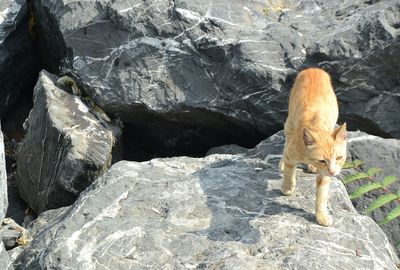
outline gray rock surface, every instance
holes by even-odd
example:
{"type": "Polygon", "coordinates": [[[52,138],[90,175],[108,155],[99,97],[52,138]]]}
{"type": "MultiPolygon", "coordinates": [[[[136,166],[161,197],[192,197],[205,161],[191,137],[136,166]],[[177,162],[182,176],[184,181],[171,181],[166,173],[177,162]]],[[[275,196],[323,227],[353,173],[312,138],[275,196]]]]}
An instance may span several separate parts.
{"type": "MultiPolygon", "coordinates": [[[[124,121],[147,127],[150,121],[143,123],[139,121],[144,116],[153,116],[179,123],[196,123],[195,127],[185,127],[193,132],[199,126],[206,126],[214,129],[224,122],[228,127],[219,131],[224,135],[237,134],[239,129],[249,141],[252,136],[257,139],[257,131],[270,135],[281,129],[286,116],[287,98],[289,89],[298,70],[307,66],[321,66],[331,73],[341,103],[343,118],[354,128],[362,128],[373,133],[400,137],[400,119],[398,115],[400,106],[398,70],[400,46],[398,42],[400,20],[399,1],[307,1],[303,0],[277,1],[254,0],[244,3],[240,0],[184,0],[148,2],[143,0],[125,1],[77,1],[48,0],[35,2],[35,10],[42,33],[40,41],[50,63],[60,63],[61,72],[71,72],[79,78],[86,91],[108,113],[120,115],[124,121]],[[214,118],[216,122],[204,121],[207,117],[214,118]]],[[[151,134],[156,137],[158,132],[149,127],[151,134]]]]}
{"type": "MultiPolygon", "coordinates": [[[[377,175],[375,180],[381,180],[388,175],[395,175],[400,179],[400,141],[396,139],[385,139],[362,132],[348,132],[348,160],[360,159],[364,162],[364,166],[361,166],[362,171],[367,171],[370,167],[375,167],[383,169],[383,173],[377,175]]],[[[280,131],[262,142],[252,149],[241,148],[235,145],[216,147],[209,150],[208,154],[235,154],[244,157],[255,158],[259,158],[265,161],[279,161],[283,152],[284,132],[280,131]]],[[[400,246],[398,245],[400,238],[400,219],[396,219],[391,222],[382,226],[382,229],[388,237],[390,241],[396,249],[398,254],[400,254],[400,246]]],[[[377,197],[386,193],[380,190],[370,192],[358,199],[351,201],[359,212],[363,212],[377,197]]],[[[376,222],[382,221],[393,208],[400,204],[398,201],[393,201],[385,206],[376,210],[369,214],[376,222]]],[[[346,186],[349,193],[353,192],[357,188],[362,184],[369,183],[365,180],[360,180],[346,186]]],[[[400,181],[397,181],[388,187],[394,194],[400,189],[400,181]]],[[[300,164],[299,167],[305,170],[306,166],[300,164]]],[[[343,178],[348,173],[343,173],[339,178],[343,178]]]]}
{"type": "Polygon", "coordinates": [[[3,118],[16,101],[22,92],[31,92],[31,88],[34,84],[39,70],[40,61],[33,48],[33,43],[28,31],[28,1],[22,0],[2,0],[0,3],[0,84],[0,118],[3,118]]]}
{"type": "Polygon", "coordinates": [[[276,160],[281,158],[283,152],[285,137],[283,130],[278,132],[266,139],[262,141],[252,149],[243,148],[236,145],[229,145],[225,146],[215,147],[211,149],[207,152],[207,155],[216,154],[226,154],[239,155],[244,157],[253,158],[258,158],[263,160],[267,162],[271,160],[276,160]]]}
{"type": "MultiPolygon", "coordinates": [[[[361,159],[364,163],[364,165],[360,167],[365,171],[372,167],[375,167],[383,169],[382,173],[377,175],[375,179],[377,180],[381,180],[388,175],[395,175],[399,180],[388,187],[393,193],[397,193],[400,188],[400,140],[394,139],[385,139],[367,134],[362,132],[356,132],[351,134],[348,145],[349,152],[352,159],[361,159]]],[[[400,246],[397,245],[398,244],[400,240],[400,219],[398,218],[381,227],[391,241],[393,245],[396,245],[398,254],[400,254],[400,246]]],[[[386,193],[380,190],[369,192],[364,196],[352,202],[358,211],[364,211],[371,203],[374,200],[381,195],[386,193]]],[[[376,210],[369,214],[375,221],[379,222],[383,220],[391,210],[400,204],[400,201],[392,201],[392,202],[383,207],[376,210]]],[[[349,192],[353,191],[362,184],[366,184],[366,181],[358,181],[348,185],[349,192]]]]}
{"type": "MultiPolygon", "coordinates": [[[[0,222],[5,217],[8,205],[7,190],[7,180],[6,169],[5,156],[5,152],[3,134],[0,127],[0,222]]],[[[0,122],[0,126],[1,128],[1,124],[0,122]]]]}
{"type": "Polygon", "coordinates": [[[15,269],[236,269],[395,269],[399,260],[383,232],[369,217],[359,215],[352,206],[343,185],[337,181],[332,182],[329,207],[335,219],[333,227],[323,227],[316,224],[314,212],[315,175],[300,174],[299,187],[295,195],[288,197],[279,194],[280,176],[277,170],[277,159],[266,162],[256,158],[248,158],[237,155],[212,155],[205,158],[194,158],[184,157],[164,159],[156,159],[142,163],[123,161],[114,164],[108,173],[97,179],[88,189],[84,191],[73,205],[62,212],[46,226],[39,230],[33,240],[14,262],[15,269]]]}
{"type": "MultiPolygon", "coordinates": [[[[350,127],[359,128],[369,133],[374,133],[381,136],[388,136],[400,138],[400,119],[399,115],[400,109],[400,82],[396,71],[400,68],[398,57],[400,50],[399,36],[400,16],[400,4],[398,0],[392,1],[350,1],[344,6],[334,12],[334,20],[338,22],[337,27],[327,27],[314,45],[307,48],[308,59],[309,63],[317,63],[330,72],[333,77],[337,95],[340,101],[340,107],[341,121],[347,121],[350,127]]],[[[335,2],[325,1],[329,6],[335,2]]],[[[298,26],[300,32],[302,26],[298,26]]]]}
{"type": "Polygon", "coordinates": [[[12,265],[12,261],[11,261],[9,256],[7,252],[4,247],[3,243],[1,241],[0,244],[0,269],[8,270],[12,270],[14,269],[12,265]]]}
{"type": "Polygon", "coordinates": [[[34,91],[34,106],[26,122],[27,134],[17,150],[16,159],[17,168],[16,177],[16,182],[21,196],[33,210],[39,213],[47,209],[56,208],[67,205],[72,204],[81,191],[85,189],[95,178],[107,170],[112,163],[120,157],[118,144],[121,136],[121,125],[117,122],[109,122],[99,117],[91,107],[80,97],[68,93],[68,88],[56,83],[57,77],[44,71],[40,73],[39,79],[34,91]]]}
{"type": "Polygon", "coordinates": [[[13,220],[10,218],[5,218],[0,225],[0,238],[6,249],[6,250],[10,250],[13,249],[19,245],[24,245],[29,241],[30,237],[27,230],[19,225],[13,220]]]}

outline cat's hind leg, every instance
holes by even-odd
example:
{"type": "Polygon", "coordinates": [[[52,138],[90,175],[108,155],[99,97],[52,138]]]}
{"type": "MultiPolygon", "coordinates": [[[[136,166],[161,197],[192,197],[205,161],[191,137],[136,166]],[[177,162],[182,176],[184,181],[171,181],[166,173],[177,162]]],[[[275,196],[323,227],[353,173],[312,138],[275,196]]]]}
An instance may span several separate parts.
{"type": "Polygon", "coordinates": [[[328,226],[332,225],[333,221],[332,217],[328,212],[327,206],[329,195],[329,186],[331,179],[332,178],[325,176],[320,175],[322,174],[318,174],[316,180],[316,213],[316,219],[319,224],[324,226],[328,226]]]}
{"type": "Polygon", "coordinates": [[[284,145],[284,147],[283,151],[282,156],[279,163],[279,169],[282,174],[284,171],[284,158],[286,154],[287,144],[287,139],[288,141],[287,137],[286,137],[284,145]]]}
{"type": "Polygon", "coordinates": [[[283,156],[280,160],[279,165],[279,169],[282,174],[284,170],[284,160],[283,156]]]}
{"type": "Polygon", "coordinates": [[[290,195],[295,191],[296,183],[296,178],[295,174],[297,165],[297,163],[291,162],[286,159],[283,158],[282,161],[284,167],[283,174],[283,180],[281,186],[281,192],[285,195],[290,195]]]}

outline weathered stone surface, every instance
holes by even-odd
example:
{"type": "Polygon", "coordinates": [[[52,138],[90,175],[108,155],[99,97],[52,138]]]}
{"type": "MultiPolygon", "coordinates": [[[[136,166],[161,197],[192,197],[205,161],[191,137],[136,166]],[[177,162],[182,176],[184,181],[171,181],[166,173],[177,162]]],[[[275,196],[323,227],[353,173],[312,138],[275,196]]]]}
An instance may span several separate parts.
{"type": "MultiPolygon", "coordinates": [[[[377,180],[382,180],[383,176],[394,175],[400,178],[400,141],[395,139],[386,139],[370,135],[366,133],[357,131],[359,132],[348,132],[348,158],[353,160],[358,159],[362,160],[366,164],[360,168],[366,171],[372,167],[383,168],[383,173],[376,177],[377,180]]],[[[280,160],[283,150],[284,132],[280,131],[259,144],[253,149],[242,148],[235,145],[217,147],[209,150],[208,154],[236,154],[244,157],[259,158],[267,162],[270,160],[280,160]]],[[[396,249],[398,254],[400,254],[400,248],[398,245],[400,238],[400,220],[396,219],[388,224],[382,226],[382,229],[396,249]]],[[[359,212],[363,212],[371,203],[374,200],[385,192],[379,190],[369,192],[364,196],[353,201],[354,206],[359,212]]],[[[376,210],[369,215],[377,222],[382,221],[390,211],[390,210],[399,205],[399,201],[394,201],[389,204],[376,210]]],[[[350,193],[362,184],[368,183],[367,181],[361,180],[348,185],[347,188],[350,193]]],[[[395,194],[400,188],[400,180],[388,187],[395,194]]],[[[307,168],[304,165],[303,169],[307,168]]]]}
{"type": "Polygon", "coordinates": [[[38,213],[50,208],[56,208],[70,204],[74,201],[81,191],[85,189],[96,177],[106,171],[113,161],[119,158],[118,147],[119,138],[121,134],[121,126],[115,122],[109,122],[98,117],[94,110],[79,97],[68,93],[66,88],[56,83],[55,76],[44,71],[40,73],[39,79],[34,91],[34,106],[26,122],[27,130],[26,136],[17,150],[16,159],[17,164],[16,181],[21,197],[38,213]]]}
{"type": "MultiPolygon", "coordinates": [[[[34,238],[39,231],[47,226],[49,222],[53,220],[64,212],[68,207],[63,207],[61,208],[53,209],[43,212],[34,220],[29,225],[26,225],[26,229],[20,226],[13,221],[6,225],[0,228],[0,235],[3,239],[3,242],[8,241],[8,245],[7,252],[11,260],[14,261],[25,248],[26,244],[34,238]],[[8,232],[5,230],[11,230],[8,232]]],[[[7,248],[7,242],[6,245],[7,248]]]]}
{"type": "Polygon", "coordinates": [[[40,65],[40,61],[33,48],[33,43],[28,31],[28,1],[22,0],[2,0],[0,3],[0,84],[0,116],[2,119],[15,102],[23,91],[30,91],[35,82],[40,65]]]}
{"type": "MultiPolygon", "coordinates": [[[[347,121],[350,126],[360,128],[369,133],[400,138],[400,120],[398,116],[400,111],[400,81],[396,71],[400,68],[398,57],[400,50],[399,36],[400,16],[400,1],[381,1],[363,8],[361,3],[351,1],[349,6],[335,12],[335,20],[339,22],[338,27],[325,29],[318,41],[307,49],[309,63],[318,63],[333,75],[336,92],[341,102],[341,115],[343,121],[347,121]]],[[[328,6],[333,4],[327,0],[328,6]]]]}
{"type": "MultiPolygon", "coordinates": [[[[375,179],[377,180],[381,180],[388,175],[394,175],[400,180],[400,140],[392,139],[385,139],[367,134],[362,132],[356,132],[351,134],[348,144],[349,153],[352,159],[360,159],[365,163],[361,168],[365,171],[372,167],[375,167],[383,169],[382,173],[377,175],[375,179]]],[[[400,219],[398,218],[381,227],[394,246],[400,241],[400,219]]],[[[358,211],[364,211],[371,203],[374,200],[381,195],[387,194],[381,190],[369,192],[364,196],[353,201],[354,205],[358,211]]],[[[393,208],[399,205],[399,201],[393,201],[390,203],[372,212],[370,215],[374,220],[378,222],[382,221],[393,208]]],[[[365,181],[359,181],[348,185],[348,191],[353,191],[362,184],[368,183],[365,181]]],[[[391,192],[396,193],[400,188],[400,181],[398,181],[387,187],[391,192]]],[[[397,251],[400,255],[400,246],[397,246],[397,251]]]]}
{"type": "Polygon", "coordinates": [[[400,106],[398,70],[400,46],[398,41],[400,18],[399,4],[398,0],[378,1],[313,1],[295,0],[280,2],[257,0],[248,2],[219,0],[131,1],[77,1],[48,0],[36,2],[35,11],[42,30],[41,41],[50,63],[61,63],[61,72],[71,72],[79,78],[88,93],[107,112],[120,115],[123,120],[140,126],[137,115],[154,116],[180,123],[194,122],[197,126],[217,127],[205,121],[208,115],[216,114],[216,121],[231,124],[224,134],[237,134],[240,126],[243,134],[257,137],[255,131],[270,135],[281,129],[286,116],[287,96],[297,70],[307,66],[322,66],[332,74],[341,104],[343,117],[354,128],[362,128],[371,132],[400,137],[400,121],[398,115],[400,106]]]}
{"type": "Polygon", "coordinates": [[[8,254],[6,251],[2,242],[0,242],[0,269],[8,270],[12,270],[14,269],[12,265],[12,263],[8,254]]]}
{"type": "MultiPolygon", "coordinates": [[[[0,222],[2,221],[6,214],[7,209],[8,205],[7,194],[7,181],[4,149],[3,134],[0,128],[0,222]]],[[[1,237],[0,238],[0,269],[10,270],[13,269],[11,261],[6,251],[1,237]]]]}
{"type": "MultiPolygon", "coordinates": [[[[7,177],[6,172],[5,153],[4,142],[3,138],[3,134],[0,127],[0,221],[5,217],[8,205],[7,192],[7,177]]],[[[1,124],[0,122],[0,126],[1,128],[1,124]]]]}
{"type": "Polygon", "coordinates": [[[299,187],[295,195],[288,197],[279,194],[280,176],[277,171],[278,159],[271,159],[267,162],[254,158],[248,158],[237,155],[212,155],[205,158],[199,159],[185,157],[165,159],[156,159],[142,163],[122,161],[113,165],[108,173],[99,178],[81,194],[77,201],[37,233],[34,239],[13,263],[16,269],[163,269],[212,269],[216,268],[239,269],[325,269],[329,267],[336,269],[394,269],[399,260],[381,229],[368,217],[359,215],[352,206],[341,183],[333,181],[329,207],[335,219],[334,226],[328,228],[317,225],[314,216],[314,175],[300,174],[299,187]]]}
{"type": "Polygon", "coordinates": [[[29,241],[30,237],[26,229],[17,224],[15,221],[10,218],[5,218],[0,225],[0,238],[5,246],[6,250],[10,250],[18,246],[19,245],[24,245],[29,241]]]}
{"type": "Polygon", "coordinates": [[[258,158],[263,160],[267,162],[271,159],[272,160],[280,159],[282,155],[283,151],[285,138],[284,131],[282,130],[262,141],[252,149],[243,148],[236,145],[230,145],[217,147],[210,149],[207,153],[207,155],[216,154],[231,154],[238,155],[250,158],[258,158]]]}

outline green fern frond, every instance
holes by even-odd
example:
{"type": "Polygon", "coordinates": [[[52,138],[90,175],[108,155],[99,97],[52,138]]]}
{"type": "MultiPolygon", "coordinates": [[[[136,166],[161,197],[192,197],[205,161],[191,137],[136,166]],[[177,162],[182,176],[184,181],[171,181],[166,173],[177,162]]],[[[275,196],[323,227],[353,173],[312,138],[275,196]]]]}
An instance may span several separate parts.
{"type": "Polygon", "coordinates": [[[364,163],[360,160],[356,159],[356,160],[349,162],[346,161],[342,168],[345,169],[355,168],[358,167],[364,163]]]}
{"type": "Polygon", "coordinates": [[[373,167],[369,169],[368,169],[367,173],[370,177],[374,176],[382,171],[382,169],[380,168],[373,167]]]}
{"type": "Polygon", "coordinates": [[[364,212],[364,214],[369,213],[373,211],[378,208],[379,208],[388,203],[394,200],[400,198],[395,194],[387,194],[379,197],[371,203],[371,204],[364,212]]]}
{"type": "Polygon", "coordinates": [[[382,186],[385,188],[389,186],[391,184],[397,181],[397,177],[393,175],[388,175],[390,176],[386,176],[382,181],[382,186]]]}
{"type": "MultiPolygon", "coordinates": [[[[400,190],[398,190],[396,194],[387,188],[389,186],[398,180],[397,176],[391,175],[385,176],[381,182],[376,180],[375,176],[383,171],[381,168],[373,167],[364,172],[358,167],[364,164],[361,160],[355,160],[350,162],[346,162],[343,168],[346,169],[354,169],[356,173],[353,173],[345,177],[342,181],[345,185],[358,180],[365,179],[369,182],[360,186],[353,192],[350,195],[350,199],[354,199],[358,198],[362,196],[370,191],[379,189],[387,193],[376,198],[363,213],[366,214],[371,212],[391,202],[396,200],[400,201],[400,190]]],[[[392,209],[384,219],[378,225],[383,225],[388,223],[395,219],[400,217],[400,205],[392,209]]],[[[399,241],[397,245],[400,245],[400,241],[399,241]]]]}
{"type": "Polygon", "coordinates": [[[342,169],[349,169],[354,167],[353,163],[352,162],[348,162],[346,161],[344,165],[343,164],[342,169]]]}
{"type": "Polygon", "coordinates": [[[396,218],[400,216],[400,205],[396,207],[390,211],[384,220],[379,223],[379,225],[384,225],[388,223],[396,218]]]}
{"type": "Polygon", "coordinates": [[[364,179],[369,177],[368,173],[362,172],[358,172],[347,176],[342,180],[345,185],[349,183],[354,182],[354,181],[364,179]]]}
{"type": "Polygon", "coordinates": [[[378,182],[371,182],[373,183],[366,184],[359,187],[352,193],[350,195],[350,199],[355,199],[360,197],[366,193],[372,190],[378,189],[382,187],[382,185],[378,182]]]}

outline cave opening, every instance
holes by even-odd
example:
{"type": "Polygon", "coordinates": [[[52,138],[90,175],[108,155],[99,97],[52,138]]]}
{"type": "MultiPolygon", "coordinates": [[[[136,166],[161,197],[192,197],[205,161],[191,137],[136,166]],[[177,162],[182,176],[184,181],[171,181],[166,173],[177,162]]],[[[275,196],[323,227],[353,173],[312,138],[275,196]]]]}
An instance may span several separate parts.
{"type": "Polygon", "coordinates": [[[123,144],[123,159],[134,161],[144,161],[159,157],[169,157],[180,156],[201,157],[205,156],[208,150],[214,147],[224,145],[235,144],[244,147],[251,148],[267,137],[255,128],[251,126],[230,118],[218,113],[198,109],[164,114],[156,114],[143,110],[135,112],[135,120],[124,123],[123,144]]]}

